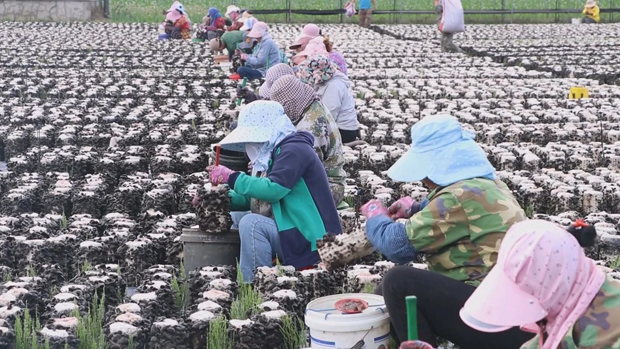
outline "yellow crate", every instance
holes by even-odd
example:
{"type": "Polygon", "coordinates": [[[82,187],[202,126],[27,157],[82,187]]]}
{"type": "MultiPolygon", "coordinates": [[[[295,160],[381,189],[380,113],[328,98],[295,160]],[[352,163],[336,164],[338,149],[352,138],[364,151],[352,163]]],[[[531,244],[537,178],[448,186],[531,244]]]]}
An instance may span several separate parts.
{"type": "Polygon", "coordinates": [[[575,86],[576,87],[571,87],[569,93],[569,99],[574,99],[589,98],[589,92],[588,88],[575,86]]]}

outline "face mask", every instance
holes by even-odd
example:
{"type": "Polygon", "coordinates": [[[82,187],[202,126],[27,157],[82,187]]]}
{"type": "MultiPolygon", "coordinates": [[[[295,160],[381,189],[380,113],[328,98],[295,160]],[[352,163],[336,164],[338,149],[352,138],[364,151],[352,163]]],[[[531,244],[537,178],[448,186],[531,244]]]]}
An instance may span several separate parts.
{"type": "Polygon", "coordinates": [[[246,143],[245,146],[245,150],[251,162],[254,162],[258,156],[261,149],[263,145],[263,143],[246,143]]]}

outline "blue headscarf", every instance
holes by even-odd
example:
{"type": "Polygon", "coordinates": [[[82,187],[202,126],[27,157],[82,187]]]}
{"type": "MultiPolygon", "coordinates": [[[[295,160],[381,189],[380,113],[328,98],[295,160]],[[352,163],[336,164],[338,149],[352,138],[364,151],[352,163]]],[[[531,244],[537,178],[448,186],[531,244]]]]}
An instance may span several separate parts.
{"type": "Polygon", "coordinates": [[[211,7],[208,12],[208,17],[211,19],[210,26],[214,26],[215,24],[216,19],[221,18],[222,16],[218,9],[214,7],[211,7]]]}

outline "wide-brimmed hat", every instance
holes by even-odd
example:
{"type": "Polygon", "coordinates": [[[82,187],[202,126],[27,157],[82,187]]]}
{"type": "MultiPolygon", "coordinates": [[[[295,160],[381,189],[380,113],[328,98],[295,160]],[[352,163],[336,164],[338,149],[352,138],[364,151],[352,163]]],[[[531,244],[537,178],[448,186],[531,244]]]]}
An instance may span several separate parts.
{"type": "Polygon", "coordinates": [[[582,316],[598,293],[605,280],[605,274],[595,266],[594,261],[586,257],[582,248],[576,238],[555,223],[539,220],[528,220],[514,224],[506,234],[501,244],[496,264],[486,277],[469,298],[460,312],[461,319],[469,326],[479,331],[492,333],[504,331],[514,327],[520,327],[534,330],[540,320],[546,319],[546,336],[541,348],[554,349],[559,347],[566,333],[582,316]]]}
{"type": "Polygon", "coordinates": [[[585,5],[586,7],[591,8],[597,6],[597,2],[593,0],[588,0],[585,5]]]}
{"type": "Polygon", "coordinates": [[[315,55],[327,55],[329,54],[324,43],[324,37],[319,36],[310,40],[307,44],[304,50],[300,52],[292,58],[309,57],[315,55]]]}
{"type": "Polygon", "coordinates": [[[178,11],[175,9],[166,13],[166,20],[174,22],[181,18],[182,16],[182,14],[178,11]]]}
{"type": "Polygon", "coordinates": [[[268,25],[264,22],[257,22],[253,25],[252,29],[248,35],[248,37],[253,38],[262,38],[268,31],[268,25]]]}
{"type": "Polygon", "coordinates": [[[255,22],[257,22],[257,19],[253,17],[253,15],[247,11],[242,14],[242,16],[237,20],[241,23],[243,23],[243,26],[238,30],[243,31],[247,31],[252,29],[255,22]]]}
{"type": "Polygon", "coordinates": [[[240,8],[234,5],[229,5],[231,6],[228,6],[225,13],[225,17],[230,18],[230,14],[234,12],[239,12],[240,10],[240,8]]]}
{"type": "Polygon", "coordinates": [[[292,44],[288,47],[293,50],[296,49],[300,47],[305,48],[308,43],[314,38],[309,36],[304,36],[303,34],[299,36],[298,36],[293,44],[292,44]]]}
{"type": "Polygon", "coordinates": [[[209,46],[211,51],[216,52],[222,51],[222,40],[221,42],[220,38],[213,38],[213,39],[209,41],[209,46]]]}
{"type": "Polygon", "coordinates": [[[426,117],[414,125],[411,130],[412,145],[408,152],[403,155],[388,171],[388,175],[394,180],[403,182],[420,181],[427,178],[440,186],[446,186],[467,179],[482,177],[491,179],[495,179],[495,170],[488,160],[484,152],[474,140],[475,136],[474,132],[463,129],[461,125],[456,118],[446,114],[426,117]]]}

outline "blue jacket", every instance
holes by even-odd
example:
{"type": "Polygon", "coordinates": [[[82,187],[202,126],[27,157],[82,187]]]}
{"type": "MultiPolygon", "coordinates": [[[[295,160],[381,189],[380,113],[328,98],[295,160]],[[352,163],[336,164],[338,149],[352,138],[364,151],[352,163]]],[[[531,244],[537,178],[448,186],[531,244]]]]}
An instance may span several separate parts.
{"type": "Polygon", "coordinates": [[[280,51],[278,47],[269,34],[265,34],[260,42],[255,47],[252,54],[247,57],[246,64],[247,67],[260,71],[264,77],[268,65],[270,67],[280,63],[281,58],[280,51]]]}
{"type": "Polygon", "coordinates": [[[313,148],[314,138],[309,132],[297,132],[286,137],[275,148],[272,154],[271,164],[266,177],[254,177],[238,172],[231,174],[227,183],[231,189],[231,209],[236,210],[249,210],[250,197],[272,203],[274,217],[279,233],[284,262],[298,269],[316,264],[320,260],[316,247],[316,240],[320,239],[326,234],[340,234],[342,229],[334,201],[331,194],[325,169],[313,148]]]}

